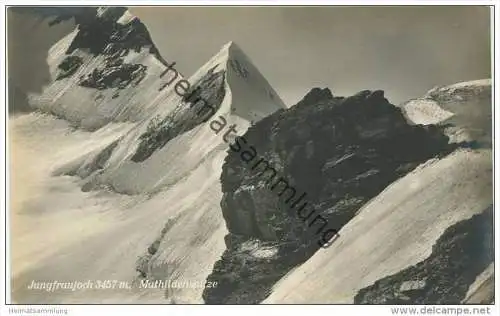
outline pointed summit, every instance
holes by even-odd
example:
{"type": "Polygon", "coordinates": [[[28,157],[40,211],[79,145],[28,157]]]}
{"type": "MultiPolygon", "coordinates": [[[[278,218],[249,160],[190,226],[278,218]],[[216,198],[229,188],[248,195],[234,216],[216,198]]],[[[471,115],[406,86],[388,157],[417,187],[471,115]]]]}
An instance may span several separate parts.
{"type": "Polygon", "coordinates": [[[228,49],[232,47],[232,46],[236,46],[237,48],[237,44],[233,41],[232,40],[228,42],[222,46],[221,50],[224,49],[228,49]]]}
{"type": "Polygon", "coordinates": [[[230,41],[223,45],[222,46],[220,50],[222,51],[227,50],[231,50],[235,51],[237,50],[243,53],[242,49],[241,48],[236,42],[231,40],[232,41],[230,41]]]}
{"type": "Polygon", "coordinates": [[[267,80],[258,69],[253,62],[234,41],[230,41],[221,47],[220,51],[216,54],[190,78],[190,82],[194,83],[198,81],[210,71],[224,71],[225,75],[226,87],[229,93],[228,94],[231,99],[231,113],[240,117],[251,123],[259,120],[269,115],[278,110],[286,108],[286,106],[280,97],[267,80]]]}

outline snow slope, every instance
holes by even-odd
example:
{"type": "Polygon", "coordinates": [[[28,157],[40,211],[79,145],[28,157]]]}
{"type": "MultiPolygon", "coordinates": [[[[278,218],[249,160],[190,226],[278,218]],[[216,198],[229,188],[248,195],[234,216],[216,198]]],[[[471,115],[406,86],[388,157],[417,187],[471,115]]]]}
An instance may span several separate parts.
{"type": "MultiPolygon", "coordinates": [[[[204,283],[214,264],[225,248],[224,236],[227,232],[220,208],[221,193],[219,177],[228,145],[223,139],[224,130],[217,134],[210,128],[210,120],[225,117],[228,125],[236,124],[237,135],[243,133],[252,122],[285,107],[281,100],[250,60],[234,43],[228,43],[188,80],[194,85],[213,71],[224,73],[224,96],[217,111],[209,121],[192,123],[181,121],[191,116],[182,114],[190,105],[174,89],[181,76],[164,89],[158,92],[162,84],[172,78],[172,71],[160,78],[161,73],[166,67],[155,55],[144,49],[139,52],[130,51],[125,57],[125,62],[141,63],[148,67],[147,76],[136,86],[129,86],[112,99],[116,89],[95,89],[78,86],[79,75],[101,65],[104,57],[87,55],[84,49],[72,52],[85,60],[75,74],[59,81],[54,78],[41,94],[31,95],[31,102],[42,111],[21,115],[11,121],[13,155],[34,159],[14,159],[15,183],[32,183],[17,186],[12,216],[16,229],[13,233],[13,255],[12,300],[21,303],[201,303],[202,288],[185,288],[173,290],[139,288],[141,278],[204,283]],[[159,117],[174,117],[187,127],[141,162],[132,160],[150,123],[159,117]],[[130,282],[132,289],[108,291],[99,290],[46,292],[26,289],[32,280],[116,280],[130,282]],[[99,93],[104,95],[104,99],[94,100],[99,93]]],[[[76,30],[51,48],[48,62],[55,77],[60,63],[76,35],[76,30]]],[[[125,23],[133,19],[125,12],[118,22],[125,23]]]]}

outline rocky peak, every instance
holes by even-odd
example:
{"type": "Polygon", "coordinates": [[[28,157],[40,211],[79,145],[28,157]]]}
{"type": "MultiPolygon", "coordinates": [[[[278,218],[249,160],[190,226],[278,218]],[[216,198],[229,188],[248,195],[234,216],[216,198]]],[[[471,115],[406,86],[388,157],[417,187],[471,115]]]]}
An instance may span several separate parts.
{"type": "MultiPolygon", "coordinates": [[[[121,22],[120,19],[123,15],[128,13],[127,9],[122,7],[114,7],[112,8],[90,8],[72,14],[78,25],[78,32],[66,53],[71,54],[74,50],[79,49],[86,50],[95,55],[102,54],[112,55],[118,53],[123,56],[131,50],[138,52],[143,48],[149,48],[150,53],[154,54],[157,59],[163,63],[166,63],[160,55],[149,34],[146,27],[138,18],[131,15],[128,21],[121,22]]],[[[66,19],[69,15],[64,15],[58,19],[66,19]]]]}
{"type": "Polygon", "coordinates": [[[321,101],[325,101],[333,99],[332,91],[328,88],[320,89],[322,88],[315,87],[305,95],[303,99],[299,101],[297,105],[301,105],[317,103],[321,101]]]}
{"type": "Polygon", "coordinates": [[[207,303],[258,303],[268,295],[274,283],[295,266],[302,263],[320,249],[318,225],[311,220],[319,215],[327,221],[329,227],[341,232],[341,228],[354,217],[359,209],[393,182],[430,158],[447,154],[456,148],[457,144],[448,144],[448,138],[435,126],[412,126],[407,123],[400,110],[385,99],[383,91],[365,90],[347,98],[333,97],[330,90],[315,88],[296,105],[286,110],[277,112],[265,118],[250,128],[243,136],[248,147],[254,147],[258,157],[265,159],[278,175],[270,180],[270,171],[265,175],[244,157],[243,153],[230,150],[223,166],[221,182],[224,195],[220,205],[230,234],[225,237],[227,249],[207,280],[219,282],[217,289],[206,289],[203,296],[207,303]],[[271,257],[259,257],[244,251],[249,243],[258,248],[273,249],[271,257]],[[307,195],[307,207],[299,213],[300,205],[294,208],[287,202],[296,200],[303,192],[307,195]],[[286,189],[282,182],[278,187],[278,177],[296,190],[286,189]],[[305,214],[311,214],[312,209],[315,215],[304,221],[305,214]]]}
{"type": "MultiPolygon", "coordinates": [[[[147,65],[127,63],[123,59],[132,51],[139,53],[143,48],[149,49],[149,53],[156,57],[161,63],[166,64],[165,60],[161,57],[151,38],[144,24],[136,17],[132,15],[123,7],[106,7],[102,8],[92,7],[86,7],[79,10],[63,11],[50,23],[54,24],[73,17],[78,25],[78,30],[66,52],[66,56],[58,66],[59,72],[55,80],[65,79],[76,73],[85,62],[78,50],[95,55],[105,56],[104,62],[79,78],[78,85],[99,90],[110,89],[117,89],[111,98],[118,98],[119,91],[131,86],[137,86],[145,77],[147,73],[147,65]]],[[[51,10],[45,14],[58,12],[51,10]]]]}

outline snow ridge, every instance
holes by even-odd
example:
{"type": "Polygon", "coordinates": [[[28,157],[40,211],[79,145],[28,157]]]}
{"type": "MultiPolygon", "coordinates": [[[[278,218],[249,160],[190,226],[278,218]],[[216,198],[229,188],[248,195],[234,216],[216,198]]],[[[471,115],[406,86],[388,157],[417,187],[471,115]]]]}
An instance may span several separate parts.
{"type": "MultiPolygon", "coordinates": [[[[86,188],[107,184],[120,193],[135,194],[157,192],[161,187],[174,184],[185,176],[210,156],[220,151],[225,152],[228,147],[221,135],[216,134],[208,121],[191,127],[162,145],[143,161],[135,162],[131,159],[137,151],[143,136],[153,124],[152,120],[160,120],[159,128],[168,129],[172,113],[181,113],[173,117],[179,120],[193,119],[193,115],[182,114],[190,109],[190,102],[176,92],[174,83],[163,91],[163,96],[150,103],[150,107],[157,109],[149,117],[141,122],[122,138],[104,166],[99,172],[88,177],[86,188]],[[164,169],[165,164],[179,166],[174,169],[164,169]],[[130,177],[135,178],[133,182],[129,181],[130,177]]],[[[285,107],[283,102],[247,57],[233,42],[226,45],[188,80],[194,86],[209,74],[223,72],[225,76],[223,87],[225,95],[211,119],[223,118],[227,126],[235,125],[237,134],[241,134],[254,122],[285,107]]],[[[87,170],[88,166],[83,165],[82,159],[78,159],[58,171],[82,174],[80,170],[87,170]]],[[[209,98],[218,91],[209,91],[205,98],[209,98]]]]}

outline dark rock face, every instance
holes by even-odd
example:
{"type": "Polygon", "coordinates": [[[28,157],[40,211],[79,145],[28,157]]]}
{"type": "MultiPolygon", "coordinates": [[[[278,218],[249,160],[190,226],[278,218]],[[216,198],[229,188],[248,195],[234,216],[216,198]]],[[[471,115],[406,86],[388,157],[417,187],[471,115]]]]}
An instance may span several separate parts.
{"type": "Polygon", "coordinates": [[[104,89],[113,88],[123,89],[131,84],[136,85],[146,76],[147,67],[141,64],[134,64],[124,63],[122,58],[116,58],[116,56],[110,56],[103,68],[95,68],[92,72],[81,78],[78,83],[80,86],[102,90],[104,89]]]}
{"type": "Polygon", "coordinates": [[[183,98],[184,102],[180,103],[174,111],[170,113],[164,118],[156,117],[151,120],[147,129],[140,137],[140,143],[136,151],[131,160],[135,162],[141,162],[147,159],[157,150],[161,148],[174,138],[186,132],[207,121],[220,107],[225,95],[225,90],[224,86],[225,78],[225,71],[214,72],[215,67],[210,70],[199,81],[193,85],[183,98]]]}
{"type": "Polygon", "coordinates": [[[493,230],[493,206],[479,214],[475,215],[469,219],[461,221],[448,228],[433,246],[431,255],[426,259],[413,266],[403,270],[395,274],[376,281],[373,285],[360,290],[354,300],[354,304],[460,304],[467,292],[470,285],[474,282],[476,277],[494,261],[493,241],[494,237],[493,230]],[[401,284],[409,280],[425,280],[423,287],[408,293],[401,293],[401,284]]]}
{"type": "MultiPolygon", "coordinates": [[[[71,54],[74,50],[79,49],[86,50],[95,55],[103,54],[107,54],[111,55],[119,51],[122,55],[128,53],[130,49],[138,52],[143,48],[148,47],[151,53],[155,55],[157,59],[165,63],[163,59],[159,54],[158,50],[154,44],[144,24],[137,18],[135,18],[127,24],[120,24],[116,21],[128,10],[123,7],[108,7],[106,8],[89,8],[73,15],[79,27],[78,32],[66,53],[71,54]]],[[[67,18],[67,16],[62,16],[62,18],[67,18]]]]}
{"type": "Polygon", "coordinates": [[[268,296],[273,284],[291,269],[306,260],[319,249],[320,230],[318,225],[311,220],[314,216],[305,216],[312,210],[328,221],[328,227],[341,231],[342,226],[355,216],[356,211],[390,184],[430,158],[447,155],[459,145],[448,145],[448,139],[437,126],[411,126],[407,124],[400,110],[388,102],[381,91],[364,91],[347,98],[332,96],[330,90],[313,89],[303,100],[290,109],[274,113],[255,124],[237,141],[244,149],[237,151],[231,148],[224,164],[221,179],[223,194],[221,205],[229,232],[225,239],[227,248],[206,280],[219,282],[217,288],[206,288],[202,296],[206,303],[258,303],[268,296]],[[282,194],[273,190],[272,181],[255,170],[244,156],[243,151],[253,146],[259,157],[264,158],[282,179],[286,179],[288,185],[296,190],[282,194]],[[287,203],[297,201],[303,192],[307,196],[297,205],[287,203]],[[307,209],[297,207],[307,201],[307,209]]]}
{"type": "MultiPolygon", "coordinates": [[[[137,17],[125,24],[117,23],[118,19],[128,10],[122,7],[110,7],[106,8],[86,7],[79,10],[63,11],[50,23],[55,24],[67,19],[74,18],[78,26],[78,32],[66,52],[67,56],[58,67],[61,71],[56,80],[67,78],[74,74],[83,62],[82,58],[73,54],[77,49],[89,52],[95,56],[100,55],[108,56],[104,67],[96,68],[84,78],[80,78],[79,85],[91,88],[102,89],[118,87],[122,89],[135,80],[137,84],[146,74],[147,67],[143,65],[124,63],[122,58],[132,51],[139,52],[144,48],[148,48],[150,53],[154,55],[161,63],[166,64],[165,60],[161,57],[144,24],[137,17]]],[[[59,11],[50,10],[45,13],[58,12],[59,11]]]]}
{"type": "Polygon", "coordinates": [[[74,74],[83,63],[83,59],[82,58],[78,56],[74,56],[70,55],[71,56],[67,56],[58,66],[58,69],[60,69],[60,71],[56,78],[56,80],[64,79],[65,78],[69,77],[74,74]]]}
{"type": "Polygon", "coordinates": [[[320,89],[322,88],[313,88],[302,100],[298,102],[296,106],[299,106],[303,104],[313,104],[319,102],[323,100],[333,99],[333,96],[329,88],[320,89]]]}

